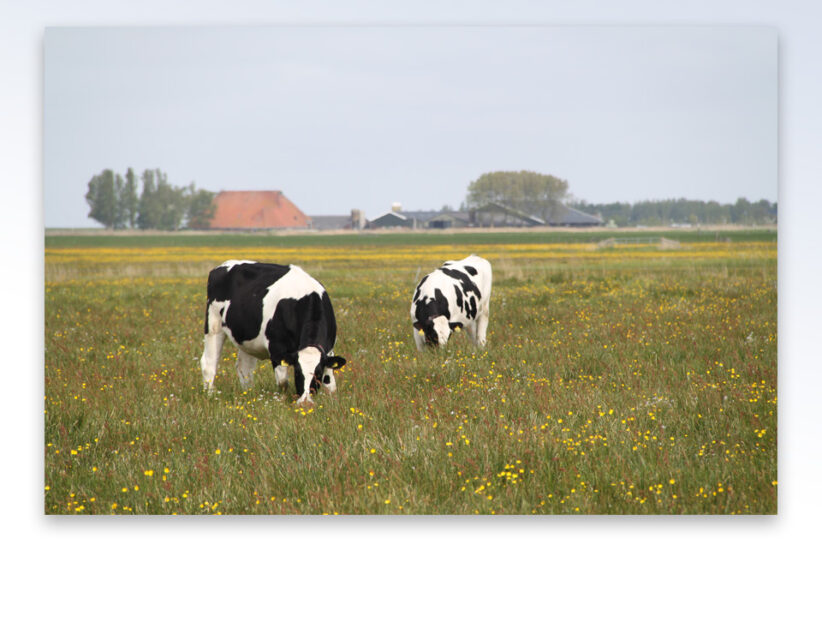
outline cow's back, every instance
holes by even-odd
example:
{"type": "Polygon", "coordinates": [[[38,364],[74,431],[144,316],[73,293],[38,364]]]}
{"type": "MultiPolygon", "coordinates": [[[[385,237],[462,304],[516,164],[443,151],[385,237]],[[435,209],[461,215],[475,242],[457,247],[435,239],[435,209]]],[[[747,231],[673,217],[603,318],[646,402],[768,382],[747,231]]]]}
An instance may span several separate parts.
{"type": "Polygon", "coordinates": [[[492,271],[490,263],[486,259],[472,254],[464,259],[457,261],[448,261],[443,264],[443,267],[459,270],[467,274],[469,279],[476,285],[483,303],[487,302],[490,296],[492,281],[492,271]]]}
{"type": "Polygon", "coordinates": [[[276,287],[279,281],[290,272],[291,266],[243,261],[228,261],[210,272],[207,285],[208,302],[223,304],[222,322],[237,345],[253,341],[248,347],[258,349],[251,354],[263,355],[261,338],[263,323],[266,319],[267,296],[271,287],[276,287]]]}

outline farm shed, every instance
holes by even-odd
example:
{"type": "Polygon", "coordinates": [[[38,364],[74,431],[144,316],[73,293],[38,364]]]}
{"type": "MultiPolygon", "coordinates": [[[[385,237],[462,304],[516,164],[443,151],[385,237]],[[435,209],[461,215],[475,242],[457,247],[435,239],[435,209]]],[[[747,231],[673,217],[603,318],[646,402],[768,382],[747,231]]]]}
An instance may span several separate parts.
{"type": "Polygon", "coordinates": [[[467,212],[453,211],[436,212],[428,221],[426,227],[434,229],[438,229],[461,228],[470,226],[471,222],[470,216],[467,212]]]}
{"type": "Polygon", "coordinates": [[[309,217],[310,228],[319,231],[342,230],[359,230],[365,228],[366,222],[364,212],[359,209],[352,209],[349,215],[314,215],[309,217]]]}
{"type": "Polygon", "coordinates": [[[346,215],[313,215],[309,217],[310,228],[319,231],[342,230],[348,230],[353,228],[352,225],[351,217],[346,215]]]}
{"type": "Polygon", "coordinates": [[[576,209],[567,206],[558,202],[556,214],[548,220],[548,224],[552,226],[577,227],[587,227],[602,226],[604,222],[601,217],[586,213],[576,209]]]}
{"type": "Polygon", "coordinates": [[[368,229],[389,228],[396,228],[400,227],[405,228],[412,228],[412,220],[401,213],[393,211],[390,211],[385,214],[375,219],[368,222],[368,229]]]}
{"type": "Polygon", "coordinates": [[[545,221],[538,217],[499,203],[492,202],[475,209],[469,210],[472,225],[480,227],[524,227],[545,226],[545,221]]]}
{"type": "Polygon", "coordinates": [[[265,229],[309,228],[309,218],[280,191],[260,190],[262,191],[221,191],[214,198],[216,212],[210,224],[210,229],[260,230],[265,229]]]}

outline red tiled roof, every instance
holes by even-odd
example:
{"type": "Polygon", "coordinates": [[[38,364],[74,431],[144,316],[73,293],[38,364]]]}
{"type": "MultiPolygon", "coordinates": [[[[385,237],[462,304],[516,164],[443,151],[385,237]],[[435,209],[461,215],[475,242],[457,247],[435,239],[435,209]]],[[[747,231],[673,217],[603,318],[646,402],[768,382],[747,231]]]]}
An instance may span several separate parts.
{"type": "Polygon", "coordinates": [[[279,191],[222,191],[215,196],[216,212],[209,226],[214,229],[302,228],[310,226],[308,217],[279,191]]]}

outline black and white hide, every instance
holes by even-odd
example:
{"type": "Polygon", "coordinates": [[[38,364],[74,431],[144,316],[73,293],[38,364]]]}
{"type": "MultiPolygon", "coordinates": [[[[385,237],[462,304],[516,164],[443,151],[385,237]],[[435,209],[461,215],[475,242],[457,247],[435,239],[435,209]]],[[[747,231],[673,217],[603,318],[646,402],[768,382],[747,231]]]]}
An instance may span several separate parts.
{"type": "Polygon", "coordinates": [[[325,288],[298,266],[230,260],[213,269],[208,275],[204,351],[200,361],[205,388],[211,391],[224,340],[227,336],[238,348],[236,368],[242,387],[249,387],[253,380],[253,372],[258,359],[271,359],[278,386],[287,384],[287,366],[293,366],[298,405],[311,401],[311,392],[316,392],[321,382],[329,392],[335,392],[336,386],[333,370],[343,366],[346,359],[332,355],[336,334],[336,323],[331,302],[325,288]]]}
{"type": "Polygon", "coordinates": [[[419,351],[425,346],[445,346],[452,332],[465,328],[476,346],[485,346],[489,314],[489,303],[492,284],[492,269],[488,261],[474,254],[460,261],[447,261],[441,267],[425,276],[417,286],[412,301],[410,313],[414,330],[414,340],[419,351]]]}

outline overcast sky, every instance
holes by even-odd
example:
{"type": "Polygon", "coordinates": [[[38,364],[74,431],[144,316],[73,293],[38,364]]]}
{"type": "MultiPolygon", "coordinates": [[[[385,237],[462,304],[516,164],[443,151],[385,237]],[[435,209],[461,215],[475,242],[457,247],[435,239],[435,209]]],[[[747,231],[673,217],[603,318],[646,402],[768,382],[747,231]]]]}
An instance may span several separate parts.
{"type": "Polygon", "coordinates": [[[680,197],[733,202],[739,197],[777,199],[777,30],[769,27],[669,27],[330,26],[218,27],[48,28],[44,40],[44,207],[46,227],[93,226],[84,197],[90,177],[104,169],[162,169],[175,185],[192,183],[210,190],[279,189],[307,214],[344,214],[357,206],[373,219],[398,201],[409,211],[461,205],[469,183],[488,170],[533,170],[567,179],[572,196],[594,203],[680,197]]]}

